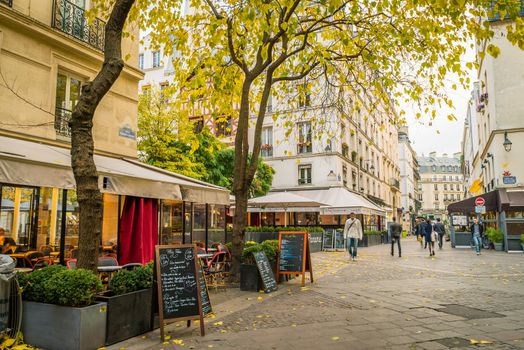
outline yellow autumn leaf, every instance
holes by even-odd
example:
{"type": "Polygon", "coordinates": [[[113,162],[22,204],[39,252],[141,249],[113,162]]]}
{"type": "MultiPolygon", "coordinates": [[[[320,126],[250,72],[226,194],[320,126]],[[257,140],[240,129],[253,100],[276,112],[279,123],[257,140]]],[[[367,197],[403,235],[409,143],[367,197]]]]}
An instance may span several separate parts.
{"type": "Polygon", "coordinates": [[[15,339],[11,338],[9,338],[5,340],[2,344],[2,348],[10,347],[14,345],[15,341],[15,339]]]}
{"type": "Polygon", "coordinates": [[[185,342],[181,339],[176,339],[172,340],[172,342],[179,345],[183,345],[183,342],[185,342]]]}
{"type": "Polygon", "coordinates": [[[338,341],[340,338],[337,336],[333,336],[331,339],[334,341],[338,341]]]}
{"type": "Polygon", "coordinates": [[[263,300],[263,297],[260,296],[256,299],[259,300],[263,300]]]}
{"type": "Polygon", "coordinates": [[[166,335],[164,338],[165,340],[169,340],[171,337],[172,336],[166,335]]]}
{"type": "Polygon", "coordinates": [[[216,326],[220,326],[224,324],[223,323],[222,321],[217,321],[219,322],[212,323],[216,326]]]}

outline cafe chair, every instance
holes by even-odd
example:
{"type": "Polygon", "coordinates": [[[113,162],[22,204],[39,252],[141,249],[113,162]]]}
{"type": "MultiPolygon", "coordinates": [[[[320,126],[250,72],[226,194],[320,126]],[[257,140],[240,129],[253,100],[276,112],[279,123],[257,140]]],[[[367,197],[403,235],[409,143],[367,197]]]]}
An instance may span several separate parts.
{"type": "Polygon", "coordinates": [[[119,266],[118,262],[116,258],[111,256],[102,256],[98,258],[98,266],[119,266]]]}
{"type": "Polygon", "coordinates": [[[132,270],[139,267],[142,267],[143,265],[139,263],[128,263],[123,265],[122,264],[122,269],[125,270],[132,270]]]}
{"type": "Polygon", "coordinates": [[[49,266],[54,264],[53,260],[50,257],[46,256],[47,257],[42,257],[37,259],[33,266],[33,271],[49,266]]]}
{"type": "Polygon", "coordinates": [[[40,247],[39,251],[43,253],[41,254],[44,254],[44,256],[50,256],[53,251],[53,248],[51,246],[47,245],[44,245],[40,247]]]}
{"type": "Polygon", "coordinates": [[[68,261],[67,259],[66,265],[68,269],[75,269],[77,265],[77,259],[69,259],[68,261]]]}
{"type": "Polygon", "coordinates": [[[227,266],[227,254],[222,251],[214,254],[207,264],[207,266],[204,272],[206,281],[208,287],[213,287],[216,291],[218,288],[222,288],[225,290],[226,285],[226,281],[229,276],[229,273],[226,268],[227,266]]]}
{"type": "Polygon", "coordinates": [[[44,255],[42,252],[36,251],[31,251],[29,252],[28,252],[24,255],[25,265],[24,267],[29,268],[34,268],[34,265],[38,259],[44,257],[44,255]]]}

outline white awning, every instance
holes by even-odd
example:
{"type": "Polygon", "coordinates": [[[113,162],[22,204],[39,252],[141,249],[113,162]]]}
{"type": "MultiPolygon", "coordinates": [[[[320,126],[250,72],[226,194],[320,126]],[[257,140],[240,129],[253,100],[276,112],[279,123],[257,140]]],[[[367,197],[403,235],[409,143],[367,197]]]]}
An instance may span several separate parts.
{"type": "MultiPolygon", "coordinates": [[[[144,164],[134,160],[95,155],[94,159],[99,173],[99,187],[102,192],[151,198],[181,200],[200,203],[220,204],[229,205],[229,193],[227,189],[212,185],[144,164]]],[[[0,182],[18,185],[71,189],[75,188],[74,176],[70,165],[70,149],[62,148],[38,143],[0,136],[0,182]]]]}

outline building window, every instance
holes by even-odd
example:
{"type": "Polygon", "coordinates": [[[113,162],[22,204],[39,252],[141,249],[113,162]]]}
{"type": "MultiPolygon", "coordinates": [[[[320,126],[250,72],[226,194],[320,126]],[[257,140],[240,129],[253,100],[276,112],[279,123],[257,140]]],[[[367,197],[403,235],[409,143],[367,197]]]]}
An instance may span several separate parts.
{"type": "Polygon", "coordinates": [[[271,93],[270,93],[268,97],[268,100],[266,108],[266,112],[270,113],[273,112],[273,101],[271,93]]]}
{"type": "Polygon", "coordinates": [[[72,109],[76,106],[81,92],[81,80],[63,72],[59,72],[57,78],[56,94],[55,113],[55,129],[57,133],[62,136],[69,137],[71,136],[69,124],[72,114],[72,109]]]}
{"type": "Polygon", "coordinates": [[[203,117],[197,117],[189,119],[192,124],[193,122],[193,130],[195,134],[197,134],[201,133],[204,127],[204,122],[203,117]]]}
{"type": "Polygon", "coordinates": [[[438,188],[438,184],[434,184],[434,190],[436,190],[437,192],[438,188]]]}
{"type": "Polygon", "coordinates": [[[261,148],[261,153],[260,153],[262,157],[272,157],[273,155],[273,128],[271,127],[265,127],[262,129],[261,148]]]}
{"type": "Polygon", "coordinates": [[[448,166],[447,170],[449,171],[447,172],[452,172],[453,170],[452,171],[452,166],[448,166]]]}
{"type": "Polygon", "coordinates": [[[345,165],[343,165],[342,171],[343,185],[346,186],[347,186],[347,166],[345,165]]]}
{"type": "Polygon", "coordinates": [[[439,203],[435,203],[435,209],[438,210],[439,210],[439,203]]]}
{"type": "Polygon", "coordinates": [[[220,120],[216,122],[216,126],[217,136],[220,137],[227,137],[231,136],[232,132],[232,121],[231,117],[226,117],[228,118],[220,118],[220,120]]]}
{"type": "Polygon", "coordinates": [[[433,181],[437,181],[437,176],[435,175],[433,175],[433,181]]]}
{"type": "Polygon", "coordinates": [[[349,157],[349,148],[347,144],[345,143],[343,143],[342,146],[342,155],[347,158],[349,157]]]}
{"type": "Polygon", "coordinates": [[[447,188],[447,184],[442,185],[444,186],[444,189],[446,192],[447,188]]]}
{"type": "Polygon", "coordinates": [[[435,193],[435,200],[438,200],[439,198],[438,193],[435,193]]]}
{"type": "Polygon", "coordinates": [[[445,174],[442,178],[442,181],[446,181],[447,178],[445,174]]]}
{"type": "Polygon", "coordinates": [[[448,199],[448,195],[446,194],[444,194],[444,201],[447,201],[448,199]]]}
{"type": "Polygon", "coordinates": [[[298,181],[299,185],[307,184],[311,184],[312,180],[311,171],[311,165],[300,165],[298,168],[299,177],[298,181]]]}
{"type": "Polygon", "coordinates": [[[311,122],[300,122],[299,124],[298,122],[299,139],[297,152],[298,154],[305,153],[311,153],[312,151],[312,133],[311,122]]]}
{"type": "Polygon", "coordinates": [[[432,172],[436,172],[437,169],[435,165],[433,165],[432,168],[432,172]]]}
{"type": "Polygon", "coordinates": [[[303,84],[297,87],[298,97],[298,107],[301,108],[307,107],[311,105],[311,96],[309,92],[307,90],[307,84],[303,84]]]}
{"type": "Polygon", "coordinates": [[[460,200],[461,198],[460,194],[457,194],[457,200],[461,201],[460,200]]]}
{"type": "Polygon", "coordinates": [[[455,179],[457,181],[459,181],[459,176],[456,176],[455,179]]]}
{"type": "Polygon", "coordinates": [[[140,69],[144,69],[144,54],[139,54],[138,63],[139,63],[139,67],[140,69]]]}
{"type": "Polygon", "coordinates": [[[152,67],[155,68],[160,66],[160,51],[154,51],[153,54],[153,58],[152,67]]]}
{"type": "Polygon", "coordinates": [[[152,95],[151,94],[151,86],[149,85],[145,85],[141,87],[142,94],[148,96],[152,95]]]}
{"type": "Polygon", "coordinates": [[[450,195],[452,201],[456,200],[455,199],[455,195],[453,194],[450,195]]]}

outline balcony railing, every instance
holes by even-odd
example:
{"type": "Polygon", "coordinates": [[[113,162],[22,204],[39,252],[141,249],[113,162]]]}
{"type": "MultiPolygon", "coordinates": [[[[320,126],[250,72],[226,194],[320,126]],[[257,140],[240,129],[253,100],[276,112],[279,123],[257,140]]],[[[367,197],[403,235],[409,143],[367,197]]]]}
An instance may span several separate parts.
{"type": "Polygon", "coordinates": [[[72,111],[68,110],[69,109],[59,108],[57,107],[55,110],[55,130],[58,135],[69,138],[71,137],[71,132],[69,124],[70,121],[72,116],[72,111]]]}
{"type": "Polygon", "coordinates": [[[390,178],[389,185],[397,189],[400,189],[400,183],[398,179],[394,178],[390,178]]]}
{"type": "Polygon", "coordinates": [[[0,0],[0,4],[3,4],[7,6],[12,7],[13,0],[0,0]]]}
{"type": "Polygon", "coordinates": [[[54,9],[52,22],[52,26],[57,29],[82,41],[95,48],[104,51],[105,31],[105,22],[97,18],[93,19],[92,23],[89,23],[87,18],[85,15],[85,9],[76,5],[70,1],[66,0],[54,0],[54,9]]]}

